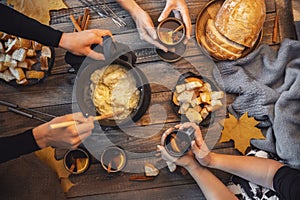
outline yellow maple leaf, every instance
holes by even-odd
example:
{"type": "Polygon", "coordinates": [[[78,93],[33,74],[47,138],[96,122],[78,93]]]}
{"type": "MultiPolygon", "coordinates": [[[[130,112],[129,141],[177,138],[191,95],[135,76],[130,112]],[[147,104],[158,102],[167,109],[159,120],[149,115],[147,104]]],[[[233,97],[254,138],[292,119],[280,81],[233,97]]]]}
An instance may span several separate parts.
{"type": "Polygon", "coordinates": [[[70,172],[66,170],[65,166],[64,168],[63,160],[56,160],[55,157],[55,149],[51,147],[49,147],[35,152],[35,155],[43,162],[47,165],[54,171],[56,172],[61,182],[61,185],[64,192],[68,192],[68,191],[74,184],[69,180],[70,172]]]}
{"type": "Polygon", "coordinates": [[[46,25],[49,25],[50,20],[50,16],[49,11],[52,10],[58,10],[67,8],[68,7],[64,4],[63,0],[7,0],[7,4],[9,5],[13,5],[15,10],[16,10],[22,13],[27,16],[37,20],[38,21],[46,25]]]}
{"type": "Polygon", "coordinates": [[[265,139],[264,135],[260,132],[262,131],[256,127],[255,127],[258,123],[253,117],[249,118],[247,112],[240,117],[240,119],[236,119],[233,115],[229,114],[229,118],[225,118],[224,128],[221,135],[220,142],[228,142],[231,140],[235,141],[234,142],[234,147],[238,150],[243,154],[245,154],[246,150],[250,145],[250,140],[253,139],[265,139]]]}

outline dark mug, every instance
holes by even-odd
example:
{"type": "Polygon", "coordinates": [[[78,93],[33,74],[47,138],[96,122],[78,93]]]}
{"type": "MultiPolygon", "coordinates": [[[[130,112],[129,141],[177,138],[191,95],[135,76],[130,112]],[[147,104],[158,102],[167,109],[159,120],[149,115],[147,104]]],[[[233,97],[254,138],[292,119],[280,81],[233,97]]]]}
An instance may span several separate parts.
{"type": "Polygon", "coordinates": [[[191,145],[191,141],[194,140],[195,136],[194,135],[195,129],[192,127],[187,128],[189,129],[178,130],[180,129],[174,129],[166,138],[164,144],[166,151],[172,156],[176,157],[180,157],[187,153],[189,150],[191,145]]]}
{"type": "Polygon", "coordinates": [[[90,165],[90,158],[89,154],[86,150],[79,148],[78,149],[70,150],[67,151],[64,156],[63,161],[65,168],[72,174],[81,174],[87,171],[90,165]]]}

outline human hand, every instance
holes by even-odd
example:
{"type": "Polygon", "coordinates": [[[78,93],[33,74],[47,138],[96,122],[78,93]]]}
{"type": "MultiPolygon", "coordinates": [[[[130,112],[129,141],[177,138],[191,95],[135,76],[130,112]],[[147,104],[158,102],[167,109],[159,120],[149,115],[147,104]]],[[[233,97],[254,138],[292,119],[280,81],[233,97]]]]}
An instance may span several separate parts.
{"type": "Polygon", "coordinates": [[[195,130],[195,141],[194,139],[191,143],[191,147],[192,151],[194,154],[196,159],[200,164],[204,166],[208,166],[210,164],[211,158],[211,153],[203,139],[201,131],[199,127],[199,126],[194,123],[193,123],[188,122],[181,125],[180,124],[176,126],[175,127],[175,128],[179,128],[179,130],[184,129],[188,129],[186,128],[193,127],[195,130]]]}
{"type": "Polygon", "coordinates": [[[93,117],[86,118],[80,113],[73,113],[75,114],[70,114],[55,118],[49,122],[43,124],[33,129],[33,134],[35,139],[37,143],[40,148],[44,148],[50,146],[57,148],[76,149],[82,141],[84,141],[87,137],[91,135],[92,129],[94,128],[93,117]],[[54,124],[59,123],[70,121],[75,121],[79,122],[79,124],[63,128],[54,129],[50,129],[50,124],[54,124]]]}
{"type": "Polygon", "coordinates": [[[192,29],[191,21],[189,16],[189,12],[185,1],[183,0],[167,0],[166,5],[159,18],[158,19],[159,22],[164,21],[162,20],[166,19],[170,14],[172,10],[176,18],[182,18],[184,25],[185,23],[186,33],[186,38],[184,42],[186,44],[190,37],[192,29]]]}
{"type": "Polygon", "coordinates": [[[139,10],[131,14],[136,24],[137,29],[138,29],[140,37],[140,39],[152,44],[158,48],[166,52],[168,51],[168,48],[163,45],[157,41],[158,36],[157,35],[156,30],[154,27],[154,25],[151,18],[148,13],[143,10],[143,9],[139,7],[138,6],[139,10]]]}
{"type": "Polygon", "coordinates": [[[161,153],[162,158],[167,161],[174,163],[177,165],[187,168],[196,163],[195,162],[195,161],[193,153],[190,151],[189,151],[185,154],[182,156],[178,158],[179,157],[174,157],[169,154],[166,150],[164,146],[165,141],[168,135],[171,134],[174,129],[175,128],[169,128],[169,129],[165,131],[161,138],[161,145],[156,146],[161,153]]]}
{"type": "Polygon", "coordinates": [[[61,39],[59,43],[59,47],[63,48],[78,56],[88,56],[96,60],[105,60],[105,58],[103,54],[95,51],[91,49],[91,45],[95,44],[99,44],[102,45],[103,43],[103,37],[106,36],[111,36],[112,38],[112,34],[109,30],[91,29],[90,30],[86,30],[78,32],[63,33],[61,39]]]}

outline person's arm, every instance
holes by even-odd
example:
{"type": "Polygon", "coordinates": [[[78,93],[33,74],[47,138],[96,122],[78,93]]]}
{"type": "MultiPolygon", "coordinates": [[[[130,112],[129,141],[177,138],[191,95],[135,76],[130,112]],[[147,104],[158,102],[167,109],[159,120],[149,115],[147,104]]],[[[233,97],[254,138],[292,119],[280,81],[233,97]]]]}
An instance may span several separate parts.
{"type": "Polygon", "coordinates": [[[186,4],[185,0],[166,0],[166,5],[159,18],[158,19],[159,23],[160,22],[167,18],[170,14],[173,11],[176,18],[182,18],[184,24],[185,24],[186,31],[186,35],[187,41],[186,39],[185,44],[190,38],[191,33],[192,31],[192,27],[191,20],[189,15],[189,11],[186,4]]]}
{"type": "Polygon", "coordinates": [[[85,55],[90,57],[96,60],[105,60],[105,58],[103,54],[95,51],[91,49],[91,45],[94,44],[98,44],[102,45],[103,43],[103,38],[104,36],[108,36],[112,37],[112,33],[108,30],[94,29],[89,29],[91,30],[80,31],[82,32],[77,32],[63,33],[59,43],[59,47],[63,48],[69,51],[75,55],[81,56],[85,55]]]}
{"type": "Polygon", "coordinates": [[[13,9],[0,3],[0,31],[13,35],[36,41],[45,45],[49,46],[58,47],[60,39],[62,35],[62,32],[54,29],[46,25],[44,25],[33,19],[28,17],[21,13],[16,11],[13,9]]]}
{"type": "Polygon", "coordinates": [[[135,1],[136,0],[115,0],[126,10],[127,10],[132,17],[135,22],[141,39],[144,40],[149,43],[152,44],[166,52],[168,51],[168,49],[157,41],[157,34],[152,20],[148,13],[143,10],[135,1]]]}
{"type": "Polygon", "coordinates": [[[0,163],[5,162],[9,160],[17,158],[21,156],[49,146],[60,148],[74,149],[91,134],[92,129],[94,128],[93,119],[92,117],[85,119],[81,113],[75,113],[55,118],[49,122],[43,124],[33,129],[31,129],[20,134],[12,136],[0,138],[0,163]],[[80,124],[71,126],[64,128],[50,130],[50,124],[54,124],[69,121],[76,120],[80,124]]]}
{"type": "Polygon", "coordinates": [[[300,182],[300,170],[298,169],[294,169],[287,166],[282,166],[276,173],[274,177],[273,186],[274,184],[274,189],[279,193],[281,198],[284,199],[295,200],[299,200],[300,198],[300,192],[299,188],[300,182]]]}
{"type": "Polygon", "coordinates": [[[92,129],[94,128],[93,117],[85,118],[79,111],[78,113],[70,114],[55,118],[49,122],[43,124],[33,129],[33,135],[36,141],[37,145],[41,148],[45,148],[51,146],[55,148],[59,148],[74,149],[78,147],[82,141],[84,141],[87,137],[91,135],[92,129]],[[69,121],[74,121],[78,122],[78,124],[70,126],[64,128],[50,129],[50,125],[69,121]]]}
{"type": "Polygon", "coordinates": [[[200,188],[205,196],[208,200],[222,200],[226,199],[227,200],[238,199],[218,178],[211,172],[208,169],[201,166],[195,161],[194,163],[189,165],[185,167],[197,183],[200,188]]]}
{"type": "Polygon", "coordinates": [[[105,36],[111,36],[112,38],[112,33],[108,30],[94,29],[78,32],[64,33],[49,26],[41,24],[41,23],[18,12],[11,8],[0,3],[0,31],[13,35],[24,38],[36,41],[44,45],[49,46],[56,47],[60,47],[65,49],[76,55],[83,56],[88,56],[96,60],[105,60],[104,55],[91,49],[91,45],[96,44],[102,45],[104,35],[105,36]]]}
{"type": "Polygon", "coordinates": [[[191,126],[195,127],[195,141],[192,142],[192,150],[195,155],[195,157],[201,165],[213,168],[222,170],[227,172],[241,177],[252,182],[265,187],[273,189],[273,180],[274,176],[278,169],[282,167],[283,164],[274,160],[263,158],[254,157],[248,156],[241,156],[231,155],[217,154],[210,151],[207,147],[202,137],[199,127],[195,125],[190,123],[186,123],[181,127],[184,128],[191,126]]]}
{"type": "Polygon", "coordinates": [[[20,134],[12,136],[0,138],[0,163],[6,162],[6,161],[17,158],[22,155],[27,154],[40,149],[35,140],[32,132],[32,128],[20,134]]]}
{"type": "MultiPolygon", "coordinates": [[[[207,199],[216,200],[221,200],[225,199],[228,200],[237,199],[235,195],[212,173],[208,169],[203,167],[196,161],[192,152],[190,151],[186,154],[179,158],[176,158],[169,155],[163,145],[166,138],[172,131],[174,129],[170,128],[162,135],[161,141],[161,145],[156,146],[161,153],[164,160],[174,163],[187,169],[190,174],[194,179],[197,183],[200,188],[207,199]]],[[[179,129],[179,126],[175,127],[179,129]]]]}
{"type": "Polygon", "coordinates": [[[269,159],[250,156],[241,156],[229,155],[210,153],[211,160],[209,163],[208,167],[219,169],[238,176],[257,184],[265,187],[273,189],[273,182],[274,176],[278,170],[280,168],[284,165],[277,161],[269,159]]]}

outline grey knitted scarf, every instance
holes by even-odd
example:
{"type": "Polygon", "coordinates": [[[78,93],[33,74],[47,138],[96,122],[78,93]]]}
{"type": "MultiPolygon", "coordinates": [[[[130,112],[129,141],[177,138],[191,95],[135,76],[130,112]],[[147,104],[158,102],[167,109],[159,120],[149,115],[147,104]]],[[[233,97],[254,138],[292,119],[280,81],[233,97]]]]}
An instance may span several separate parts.
{"type": "Polygon", "coordinates": [[[233,93],[237,95],[234,101],[228,108],[234,115],[239,116],[246,112],[260,122],[259,126],[263,131],[266,137],[266,140],[252,140],[251,144],[260,149],[270,152],[275,153],[289,165],[300,169],[300,41],[285,39],[282,43],[279,50],[277,52],[267,45],[263,45],[247,56],[238,60],[234,61],[219,62],[214,70],[214,75],[216,82],[223,83],[224,89],[227,93],[233,93]]]}

